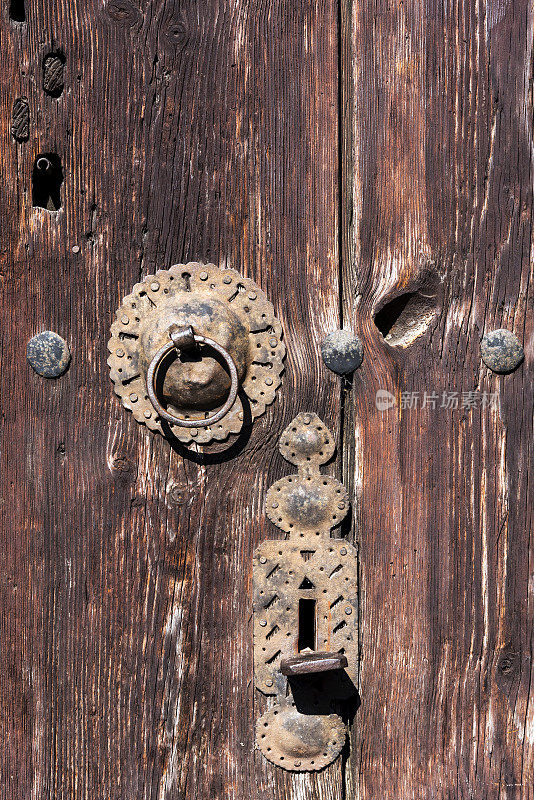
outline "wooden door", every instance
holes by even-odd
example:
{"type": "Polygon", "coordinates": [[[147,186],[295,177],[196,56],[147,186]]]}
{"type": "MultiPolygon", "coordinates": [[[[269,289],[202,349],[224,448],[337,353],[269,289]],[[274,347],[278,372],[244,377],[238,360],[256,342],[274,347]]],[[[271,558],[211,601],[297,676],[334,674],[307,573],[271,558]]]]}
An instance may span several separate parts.
{"type": "Polygon", "coordinates": [[[533,7],[527,0],[252,2],[141,0],[9,0],[0,20],[2,73],[1,391],[2,535],[0,582],[0,795],[8,800],[65,798],[240,800],[534,798],[532,487],[529,472],[533,456],[532,99],[533,7]],[[342,756],[323,772],[296,774],[275,768],[253,749],[254,720],[263,707],[252,681],[251,570],[254,545],[274,532],[262,509],[266,489],[288,470],[275,445],[286,424],[302,410],[314,411],[331,427],[340,446],[329,471],[344,480],[353,500],[352,535],[359,548],[360,700],[342,756]],[[181,449],[137,424],[114,397],[106,363],[109,326],[121,299],[139,278],[188,259],[232,267],[262,285],[283,325],[288,352],[282,390],[268,412],[238,438],[217,447],[181,449]],[[44,328],[59,332],[72,348],[72,365],[57,381],[35,375],[26,363],[26,342],[44,328]],[[366,359],[351,380],[326,370],[319,351],[325,334],[342,326],[362,338],[366,359]],[[497,327],[513,330],[525,347],[525,362],[509,376],[494,375],[480,361],[480,338],[497,327]],[[54,161],[57,180],[44,194],[34,164],[43,153],[54,161]],[[377,405],[378,390],[391,393],[391,407],[377,405]]]}

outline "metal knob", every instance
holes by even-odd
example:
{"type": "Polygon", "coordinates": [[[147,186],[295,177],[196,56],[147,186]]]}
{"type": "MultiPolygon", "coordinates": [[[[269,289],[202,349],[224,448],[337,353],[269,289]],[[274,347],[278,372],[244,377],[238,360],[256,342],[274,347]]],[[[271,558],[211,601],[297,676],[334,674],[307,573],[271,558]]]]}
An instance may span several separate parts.
{"type": "Polygon", "coordinates": [[[149,365],[147,373],[147,393],[154,408],[160,417],[170,423],[188,428],[208,427],[223,418],[233,406],[237,396],[239,385],[237,368],[233,359],[226,349],[212,339],[204,336],[195,334],[191,326],[180,326],[174,325],[169,328],[170,341],[158,350],[149,365]],[[180,352],[189,350],[198,345],[202,345],[210,347],[221,355],[227,364],[231,380],[230,392],[223,406],[215,413],[203,419],[184,419],[168,412],[161,404],[157,396],[155,384],[159,368],[167,356],[174,350],[180,352]]]}

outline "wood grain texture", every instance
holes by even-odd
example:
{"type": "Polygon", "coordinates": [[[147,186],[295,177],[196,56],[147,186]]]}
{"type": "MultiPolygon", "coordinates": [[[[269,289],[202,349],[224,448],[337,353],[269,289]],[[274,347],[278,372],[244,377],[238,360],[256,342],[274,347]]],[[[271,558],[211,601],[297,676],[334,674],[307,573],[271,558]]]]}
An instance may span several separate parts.
{"type": "Polygon", "coordinates": [[[352,744],[354,784],[357,798],[405,799],[458,798],[531,800],[534,795],[533,588],[533,495],[530,477],[534,446],[532,235],[533,127],[532,84],[533,8],[527,0],[466,0],[414,2],[342,0],[343,320],[360,332],[366,347],[365,361],[345,399],[345,468],[358,502],[356,525],[360,551],[361,609],[361,703],[352,744]],[[525,363],[512,376],[494,376],[480,362],[481,335],[502,326],[514,331],[526,348],[525,363]],[[377,312],[403,294],[407,313],[390,315],[391,333],[385,341],[374,321],[377,312]],[[374,400],[379,389],[390,391],[396,402],[389,410],[378,411],[374,400]],[[458,391],[459,409],[440,408],[443,394],[458,391]],[[418,392],[419,408],[402,408],[402,393],[418,392]],[[482,406],[484,393],[498,395],[498,407],[482,406]],[[476,408],[465,406],[464,392],[477,392],[476,408]],[[424,405],[424,391],[438,393],[435,410],[429,397],[424,405]]]}
{"type": "Polygon", "coordinates": [[[253,749],[253,719],[262,709],[252,685],[251,571],[253,547],[272,530],[262,514],[265,490],[288,469],[275,448],[279,434],[298,411],[311,408],[339,433],[340,391],[319,358],[319,342],[339,321],[337,70],[337,8],[333,0],[310,2],[135,2],[131,0],[26,2],[26,22],[14,22],[5,3],[0,23],[2,73],[0,137],[3,219],[0,248],[2,401],[1,463],[2,535],[0,582],[0,794],[5,800],[83,798],[217,798],[339,798],[342,794],[342,760],[320,775],[294,777],[268,764],[253,749]],[[109,325],[121,298],[143,275],[190,259],[232,266],[258,281],[273,302],[284,327],[289,352],[281,397],[251,431],[220,454],[188,454],[137,425],[114,397],[106,363],[109,325]],[[47,327],[65,336],[73,352],[72,367],[62,379],[49,383],[32,373],[24,359],[27,339],[47,327]],[[62,206],[57,213],[32,207],[31,176],[36,154],[57,153],[63,167],[62,206]],[[42,87],[44,58],[55,51],[65,55],[64,88],[59,99],[46,95],[42,87]],[[29,141],[17,144],[10,131],[13,102],[20,96],[29,98],[29,141]]]}

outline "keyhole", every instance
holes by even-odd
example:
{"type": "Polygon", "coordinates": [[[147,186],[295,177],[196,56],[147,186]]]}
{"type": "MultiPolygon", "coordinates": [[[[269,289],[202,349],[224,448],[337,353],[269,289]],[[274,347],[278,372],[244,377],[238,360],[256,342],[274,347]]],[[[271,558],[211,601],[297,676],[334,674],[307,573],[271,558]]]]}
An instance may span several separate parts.
{"type": "Polygon", "coordinates": [[[316,650],[316,600],[312,599],[299,599],[299,620],[298,651],[301,652],[306,649],[316,650]]]}
{"type": "Polygon", "coordinates": [[[11,19],[16,22],[26,22],[26,17],[25,4],[24,0],[10,0],[9,14],[11,19]]]}
{"type": "Polygon", "coordinates": [[[33,206],[43,208],[49,211],[58,211],[61,207],[61,187],[63,180],[63,174],[60,157],[53,153],[45,153],[38,156],[35,161],[32,176],[32,186],[33,206]]]}

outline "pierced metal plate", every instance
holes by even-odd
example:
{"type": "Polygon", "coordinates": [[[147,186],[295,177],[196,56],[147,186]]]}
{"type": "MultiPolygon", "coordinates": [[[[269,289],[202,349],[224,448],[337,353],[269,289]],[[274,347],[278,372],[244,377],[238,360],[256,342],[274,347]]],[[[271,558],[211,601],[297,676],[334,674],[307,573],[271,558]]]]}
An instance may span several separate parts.
{"type": "Polygon", "coordinates": [[[255,685],[263,694],[274,695],[285,681],[279,672],[280,661],[298,652],[298,618],[299,600],[304,599],[316,600],[316,622],[317,650],[333,652],[344,652],[349,662],[346,672],[352,680],[356,681],[357,648],[356,550],[343,540],[331,539],[326,542],[308,538],[304,547],[301,542],[281,541],[265,541],[257,548],[254,559],[254,631],[255,685]],[[299,588],[308,584],[312,584],[312,588],[299,588]]]}
{"type": "MultiPolygon", "coordinates": [[[[281,380],[285,353],[281,325],[274,315],[273,306],[255,283],[232,270],[194,262],[160,271],[134,286],[133,292],[124,298],[111,327],[111,338],[108,343],[110,371],[115,390],[125,408],[131,411],[137,421],[160,433],[167,434],[170,430],[181,442],[205,444],[215,439],[221,441],[232,433],[238,433],[244,423],[260,416],[273,401],[281,380]],[[188,429],[162,422],[149,400],[146,389],[146,374],[151,358],[168,340],[168,328],[173,323],[193,326],[196,333],[221,343],[233,357],[239,373],[240,392],[228,414],[213,426],[188,429]]],[[[224,402],[229,386],[228,375],[212,353],[204,353],[200,359],[179,360],[169,368],[162,390],[164,399],[172,413],[187,419],[205,419],[224,402]]]]}
{"type": "Polygon", "coordinates": [[[354,693],[357,676],[357,565],[355,548],[343,539],[331,538],[331,530],[342,522],[349,509],[348,495],[342,484],[335,479],[321,474],[320,467],[332,457],[335,447],[331,433],[315,413],[303,413],[294,419],[280,439],[280,450],[286,459],[297,466],[298,473],[278,480],[267,492],[266,509],[270,520],[289,536],[284,540],[265,540],[254,553],[254,668],[256,688],[266,695],[277,695],[278,704],[263,715],[257,726],[257,746],[269,760],[288,770],[314,770],[323,768],[337,757],[345,740],[345,727],[340,717],[332,712],[332,700],[346,699],[354,693]],[[301,600],[314,601],[315,651],[345,654],[348,664],[345,669],[325,673],[314,681],[308,675],[304,693],[301,685],[290,686],[294,699],[301,698],[297,706],[287,697],[288,679],[280,672],[280,662],[299,653],[299,606],[301,600]],[[322,705],[320,715],[309,700],[310,691],[316,695],[315,705],[322,705]]]}

